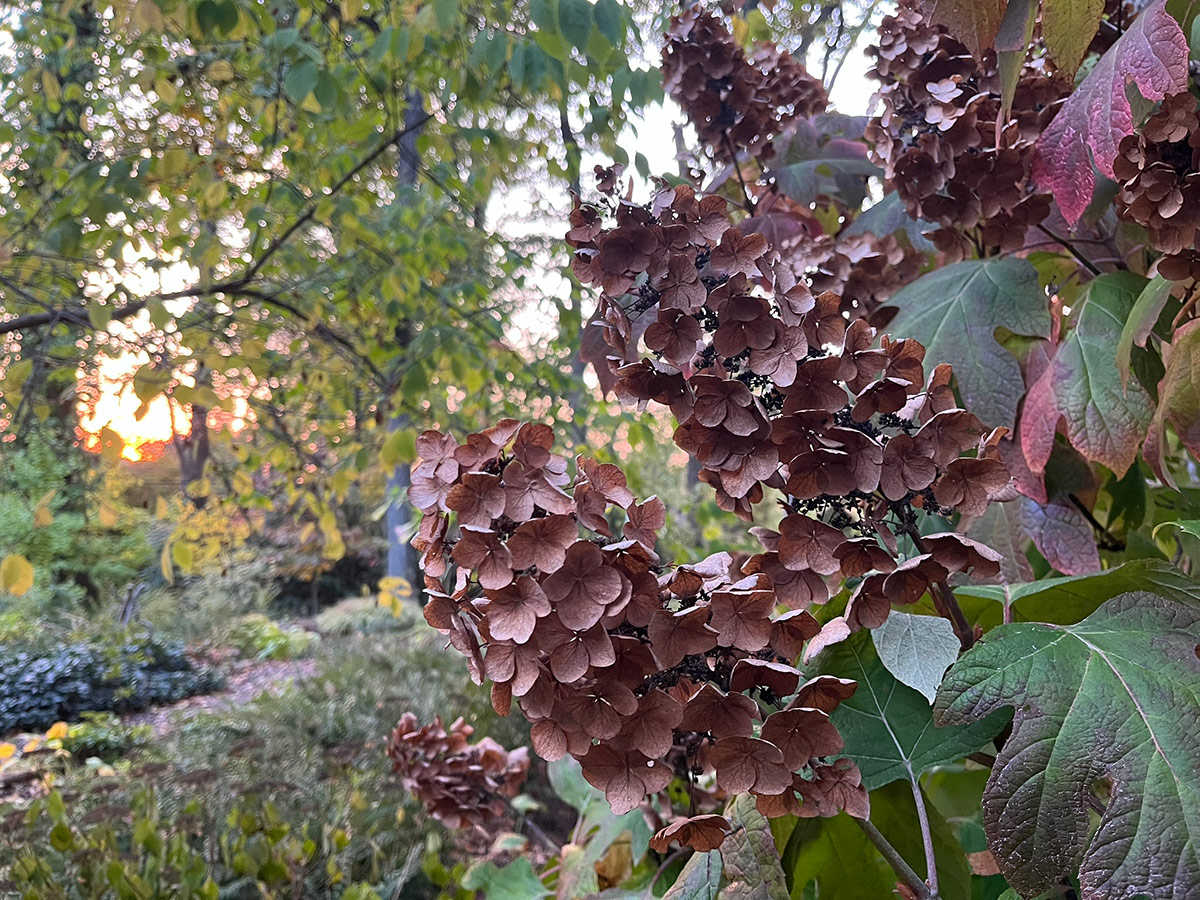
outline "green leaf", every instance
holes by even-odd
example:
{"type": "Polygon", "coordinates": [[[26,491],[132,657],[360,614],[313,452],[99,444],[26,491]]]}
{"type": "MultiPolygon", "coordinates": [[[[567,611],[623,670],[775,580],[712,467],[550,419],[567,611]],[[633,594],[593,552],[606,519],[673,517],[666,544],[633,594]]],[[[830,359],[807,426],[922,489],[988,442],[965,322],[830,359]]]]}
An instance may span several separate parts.
{"type": "Polygon", "coordinates": [[[459,16],[459,5],[458,0],[435,0],[434,8],[436,20],[439,28],[448,31],[452,29],[456,24],[459,16]]]}
{"type": "Polygon", "coordinates": [[[995,43],[1001,86],[1002,109],[1001,116],[1006,120],[1010,112],[1014,93],[1026,60],[1039,5],[1035,0],[1009,0],[1003,19],[996,34],[995,43]]]}
{"type": "Polygon", "coordinates": [[[627,28],[627,15],[622,5],[616,0],[597,0],[593,10],[596,26],[600,33],[614,48],[622,46],[627,28]]]}
{"type": "Polygon", "coordinates": [[[917,615],[893,611],[883,625],[871,632],[873,641],[880,660],[888,671],[901,683],[918,691],[932,703],[945,671],[958,658],[960,643],[949,621],[939,616],[917,615]]]}
{"type": "Polygon", "coordinates": [[[740,794],[731,803],[726,814],[735,830],[726,838],[721,850],[723,864],[728,883],[721,894],[722,900],[788,900],[789,895],[780,861],[780,855],[767,819],[757,810],[755,799],[751,794],[740,794]]]}
{"type": "Polygon", "coordinates": [[[720,849],[705,853],[695,853],[690,857],[672,886],[663,896],[661,900],[717,900],[722,876],[722,854],[720,849]]]}
{"type": "Polygon", "coordinates": [[[1163,560],[1144,559],[1129,562],[1106,572],[1077,576],[1067,576],[1007,585],[985,585],[965,584],[955,588],[955,592],[972,622],[987,630],[1001,623],[1004,607],[1009,607],[1012,621],[1072,625],[1081,621],[1113,597],[1133,590],[1145,590],[1183,603],[1200,602],[1200,585],[1163,560]],[[985,600],[987,605],[969,602],[974,598],[985,600]]]}
{"type": "Polygon", "coordinates": [[[547,769],[552,787],[561,799],[576,809],[579,814],[577,830],[581,840],[586,840],[588,866],[600,860],[616,840],[624,833],[630,833],[632,855],[635,862],[645,856],[648,849],[651,832],[643,815],[637,810],[618,816],[613,813],[602,791],[595,788],[584,779],[578,761],[570,756],[547,764],[547,769]]]}
{"type": "Polygon", "coordinates": [[[1150,397],[1136,380],[1123,384],[1113,356],[1126,321],[1147,281],[1134,273],[1120,272],[1099,276],[1087,286],[1074,328],[1059,346],[1057,352],[1028,393],[1022,416],[1022,448],[1032,470],[1043,471],[1052,451],[1059,419],[1065,419],[1067,439],[1088,459],[1104,465],[1119,476],[1124,474],[1134,461],[1151,420],[1153,407],[1150,397]]]}
{"type": "MultiPolygon", "coordinates": [[[[796,819],[781,855],[793,898],[806,897],[805,889],[814,884],[819,900],[862,900],[894,897],[898,878],[853,820],[844,813],[829,819],[796,819]]],[[[925,872],[922,838],[915,824],[918,819],[911,785],[894,783],[871,792],[871,821],[918,874],[925,872]]],[[[941,900],[968,900],[971,896],[971,877],[967,862],[950,826],[932,805],[926,800],[938,871],[941,900]]]]}
{"type": "Polygon", "coordinates": [[[310,59],[305,59],[290,67],[284,81],[284,90],[287,96],[295,103],[299,104],[315,89],[318,79],[318,71],[314,62],[310,59]]]}
{"type": "Polygon", "coordinates": [[[1200,520],[1181,520],[1161,523],[1153,530],[1153,536],[1157,538],[1159,531],[1165,528],[1173,528],[1183,533],[1200,539],[1200,520]]]}
{"type": "Polygon", "coordinates": [[[1200,654],[1200,601],[1181,602],[1138,591],[1115,597],[1078,625],[1013,624],[997,627],[953,666],[938,694],[935,709],[938,720],[953,724],[975,722],[1008,706],[1016,709],[1012,733],[1001,750],[984,794],[984,820],[989,846],[1009,883],[1025,896],[1047,890],[1078,869],[1083,896],[1103,900],[1146,895],[1184,900],[1200,882],[1200,733],[1195,726],[1200,717],[1200,654]],[[1094,835],[1090,835],[1087,797],[1098,777],[1112,781],[1112,795],[1094,835]]]}
{"type": "Polygon", "coordinates": [[[935,23],[943,25],[962,42],[976,59],[981,59],[983,51],[992,47],[1003,17],[1008,0],[925,0],[923,5],[926,16],[935,23]]]}
{"type": "Polygon", "coordinates": [[[1026,260],[1009,257],[961,262],[931,272],[899,291],[889,302],[900,310],[887,329],[893,335],[914,338],[926,345],[926,359],[953,364],[956,382],[967,408],[990,427],[1014,425],[1017,407],[1024,395],[1024,383],[1018,360],[995,340],[998,329],[1023,336],[1049,338],[1051,323],[1047,297],[1038,282],[1035,268],[1026,260]]]}
{"type": "Polygon", "coordinates": [[[1055,63],[1056,68],[1069,75],[1077,69],[1098,27],[1105,5],[1104,0],[1054,0],[1043,5],[1041,24],[1043,37],[1048,51],[1055,63]]]}
{"type": "Polygon", "coordinates": [[[481,891],[488,900],[542,900],[553,896],[532,870],[532,866],[528,857],[521,856],[503,868],[498,868],[494,863],[488,862],[474,867],[467,872],[462,881],[462,886],[468,889],[481,891]]]}
{"type": "Polygon", "coordinates": [[[1157,475],[1174,488],[1174,479],[1165,463],[1166,445],[1165,427],[1169,423],[1175,430],[1182,444],[1195,456],[1200,457],[1200,320],[1193,319],[1176,332],[1170,346],[1166,351],[1166,369],[1159,386],[1159,401],[1145,442],[1144,455],[1157,475]]]}
{"type": "Polygon", "coordinates": [[[1144,347],[1149,336],[1153,330],[1169,298],[1173,283],[1157,275],[1141,291],[1123,326],[1116,350],[1116,361],[1123,385],[1128,383],[1130,372],[1130,363],[1133,346],[1144,347]]]}
{"type": "Polygon", "coordinates": [[[845,741],[844,753],[857,763],[862,773],[862,781],[869,791],[899,779],[912,780],[928,769],[976,751],[1000,731],[1008,717],[1003,713],[974,724],[949,728],[934,728],[931,705],[919,692],[900,683],[883,665],[867,632],[859,632],[846,641],[829,649],[821,659],[821,671],[857,681],[858,688],[852,697],[842,702],[831,718],[845,741]]]}
{"type": "Polygon", "coordinates": [[[562,36],[575,47],[582,50],[586,48],[593,26],[593,7],[589,0],[559,0],[558,19],[562,36]]]}

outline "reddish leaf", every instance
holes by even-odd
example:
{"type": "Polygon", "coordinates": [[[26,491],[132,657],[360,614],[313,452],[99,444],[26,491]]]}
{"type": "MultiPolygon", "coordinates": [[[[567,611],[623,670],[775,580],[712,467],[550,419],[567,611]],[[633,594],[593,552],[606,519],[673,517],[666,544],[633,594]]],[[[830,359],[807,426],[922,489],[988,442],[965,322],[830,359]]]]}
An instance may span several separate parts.
{"type": "Polygon", "coordinates": [[[749,591],[729,591],[716,592],[711,600],[712,626],[718,632],[720,645],[734,647],[751,652],[761,650],[769,641],[771,626],[769,617],[774,610],[776,596],[770,591],[753,590],[749,591]]]}
{"type": "Polygon", "coordinates": [[[814,708],[831,714],[842,701],[852,696],[857,688],[857,683],[853,680],[838,678],[831,675],[822,675],[811,679],[802,686],[788,708],[814,708]]]}
{"type": "Polygon", "coordinates": [[[731,673],[730,687],[731,691],[745,691],[755,687],[766,687],[778,697],[786,697],[795,690],[799,682],[799,672],[792,666],[768,660],[748,658],[737,661],[731,673]]]}
{"type": "Polygon", "coordinates": [[[563,565],[545,580],[543,587],[549,600],[553,603],[564,625],[571,630],[585,630],[596,624],[605,613],[606,606],[618,598],[622,591],[623,582],[619,572],[606,564],[601,549],[587,541],[578,541],[569,548],[563,565]]]}
{"type": "Polygon", "coordinates": [[[1114,179],[1113,164],[1122,138],[1133,133],[1135,125],[1126,87],[1132,79],[1146,99],[1161,100],[1166,94],[1187,91],[1189,46],[1180,25],[1165,8],[1165,0],[1159,0],[1140,14],[1071,95],[1038,140],[1033,168],[1034,181],[1054,195],[1067,222],[1074,226],[1089,205],[1094,187],[1094,178],[1088,155],[1089,146],[1100,172],[1114,179]]]}

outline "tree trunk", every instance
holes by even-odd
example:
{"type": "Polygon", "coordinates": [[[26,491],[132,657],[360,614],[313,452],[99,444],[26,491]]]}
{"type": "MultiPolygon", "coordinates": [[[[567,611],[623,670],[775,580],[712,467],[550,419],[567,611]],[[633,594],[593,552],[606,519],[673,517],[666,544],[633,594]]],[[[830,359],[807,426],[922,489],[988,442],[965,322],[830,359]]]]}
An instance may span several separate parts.
{"type": "MultiPolygon", "coordinates": [[[[406,536],[412,520],[411,508],[407,498],[407,490],[411,480],[410,465],[402,463],[396,466],[389,475],[387,483],[387,495],[389,503],[386,514],[387,576],[403,578],[415,585],[418,581],[416,573],[416,555],[406,536]]],[[[397,185],[397,202],[410,202],[410,195],[416,184],[419,160],[417,144],[421,129],[418,125],[424,117],[424,101],[421,93],[412,90],[408,91],[408,107],[405,114],[406,133],[398,143],[399,162],[397,185]]],[[[389,433],[408,428],[410,421],[405,413],[396,413],[388,420],[389,433]]],[[[419,592],[414,589],[413,596],[419,596],[419,592]]]]}
{"type": "Polygon", "coordinates": [[[191,432],[186,436],[174,434],[172,440],[179,458],[181,488],[184,496],[189,498],[197,509],[202,509],[206,504],[208,495],[194,496],[188,493],[189,485],[203,478],[207,461],[210,455],[210,445],[207,424],[207,408],[195,403],[192,408],[191,432]]]}

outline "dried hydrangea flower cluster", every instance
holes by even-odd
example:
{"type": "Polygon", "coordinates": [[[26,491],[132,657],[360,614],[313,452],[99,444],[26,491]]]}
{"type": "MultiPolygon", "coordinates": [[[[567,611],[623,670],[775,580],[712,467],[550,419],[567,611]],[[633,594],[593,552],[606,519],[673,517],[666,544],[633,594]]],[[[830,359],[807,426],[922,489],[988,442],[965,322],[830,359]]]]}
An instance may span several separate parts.
{"type": "Polygon", "coordinates": [[[761,44],[749,58],[736,43],[721,18],[694,6],[672,17],[662,54],[662,68],[667,93],[678,102],[715,158],[729,163],[738,151],[763,160],[771,158],[773,140],[795,117],[807,117],[824,110],[829,100],[820,81],[808,74],[804,66],[785,51],[780,51],[770,44],[761,44]]]}
{"type": "Polygon", "coordinates": [[[446,729],[439,717],[431,724],[420,726],[414,714],[406,713],[399,721],[388,742],[388,754],[405,787],[422,803],[427,812],[451,828],[474,826],[485,827],[505,818],[511,810],[508,800],[517,795],[526,778],[530,759],[525,747],[509,751],[487,736],[470,744],[473,728],[459,718],[446,729]]]}
{"type": "Polygon", "coordinates": [[[944,226],[928,235],[944,251],[956,257],[966,252],[960,230],[971,232],[983,254],[1022,248],[1027,229],[1041,223],[1050,212],[1050,196],[1036,191],[1030,178],[1034,144],[1072,85],[1028,63],[1018,81],[1011,113],[997,130],[1001,106],[996,56],[990,51],[979,62],[942,26],[927,23],[919,0],[901,0],[898,11],[882,21],[872,76],[881,82],[882,111],[868,126],[867,137],[874,147],[874,154],[913,217],[926,219],[944,226]]]}
{"type": "Polygon", "coordinates": [[[675,442],[703,465],[699,478],[715,487],[718,504],[749,521],[767,486],[783,493],[786,510],[779,532],[758,531],[765,550],[746,570],[767,575],[780,600],[798,608],[824,602],[839,579],[860,578],[845,616],[851,628],[879,626],[893,603],[911,603],[956,572],[991,578],[998,570],[999,554],[950,531],[922,537],[919,516],[982,515],[990,501],[1010,498],[1009,473],[996,454],[1004,430],[985,431],[975,416],[957,407],[948,366],[938,366],[926,383],[922,347],[917,341],[883,339],[877,348],[875,329],[859,318],[848,323],[835,293],[812,294],[759,235],[744,235],[727,221],[720,198],[697,198],[687,185],[661,190],[645,208],[607,195],[601,204],[577,208],[569,240],[576,245],[575,270],[584,282],[600,285],[605,334],[614,352],[618,397],[644,406],[651,399],[670,406],[678,421],[675,442]],[[897,534],[905,536],[917,553],[901,562],[897,534]],[[642,343],[654,358],[640,356],[642,343]],[[604,228],[608,213],[616,226],[604,228]]]}
{"type": "Polygon", "coordinates": [[[1164,254],[1158,263],[1158,270],[1164,277],[1174,280],[1200,277],[1200,253],[1195,249],[1200,228],[1200,119],[1195,98],[1188,92],[1166,96],[1159,111],[1152,116],[1140,132],[1126,137],[1121,142],[1113,165],[1120,185],[1116,200],[1119,217],[1143,225],[1148,230],[1150,245],[1164,254]]]}
{"type": "Polygon", "coordinates": [[[881,237],[868,233],[833,237],[822,235],[799,243],[793,251],[784,254],[794,270],[807,273],[813,292],[817,294],[831,292],[841,297],[843,313],[853,318],[864,318],[875,327],[883,327],[896,314],[896,309],[887,305],[887,301],[901,288],[918,277],[926,260],[925,254],[891,235],[881,237]]]}
{"type": "MultiPolygon", "coordinates": [[[[776,552],[737,565],[728,553],[718,553],[694,565],[664,566],[655,552],[657,533],[665,523],[665,506],[656,498],[638,502],[618,467],[579,458],[574,485],[568,485],[567,460],[553,454],[551,428],[507,420],[458,444],[452,436],[428,431],[418,439],[420,458],[409,497],[426,513],[415,544],[422,552],[429,600],[425,618],[465,654],[475,679],[491,679],[494,707],[506,714],[514,700],[532,724],[533,749],[548,760],[574,754],[590,783],[603,790],[615,811],[629,811],[677,777],[691,779],[714,771],[716,785],[729,795],[751,791],[770,814],[834,815],[840,807],[865,814],[866,797],[853,764],[835,757],[843,744],[828,714],[854,690],[855,683],[824,675],[803,684],[793,662],[822,629],[804,607],[807,595],[792,589],[777,593],[768,570],[782,569],[776,552]]],[[[663,839],[713,841],[712,819],[672,823],[663,839]]],[[[782,556],[798,568],[810,549],[791,527],[782,556]]]]}

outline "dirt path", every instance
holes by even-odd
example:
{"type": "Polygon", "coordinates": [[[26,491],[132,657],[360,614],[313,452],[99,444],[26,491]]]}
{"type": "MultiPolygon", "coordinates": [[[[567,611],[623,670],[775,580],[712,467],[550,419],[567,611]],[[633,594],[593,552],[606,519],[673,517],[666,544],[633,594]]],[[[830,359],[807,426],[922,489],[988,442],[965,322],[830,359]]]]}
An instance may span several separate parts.
{"type": "Polygon", "coordinates": [[[156,736],[161,736],[171,729],[177,718],[186,719],[201,713],[219,711],[248,704],[263,693],[281,693],[290,685],[309,677],[315,672],[316,664],[313,658],[283,661],[250,661],[236,665],[234,671],[228,675],[224,690],[218,693],[194,696],[172,705],[156,707],[121,717],[126,725],[151,725],[156,736]]]}

